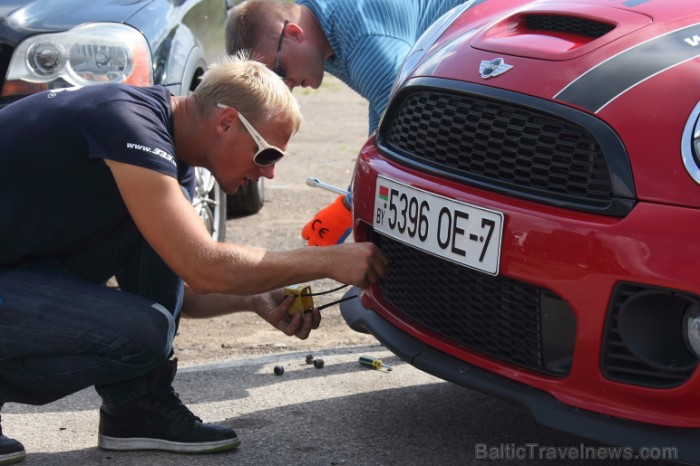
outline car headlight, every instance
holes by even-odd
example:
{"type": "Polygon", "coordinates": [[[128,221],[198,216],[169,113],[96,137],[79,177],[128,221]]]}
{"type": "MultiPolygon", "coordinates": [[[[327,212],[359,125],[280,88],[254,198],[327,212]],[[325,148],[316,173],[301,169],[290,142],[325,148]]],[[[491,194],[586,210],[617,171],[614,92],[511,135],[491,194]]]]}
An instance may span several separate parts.
{"type": "Polygon", "coordinates": [[[681,152],[685,168],[696,183],[700,184],[700,103],[698,103],[691,113],[685,126],[681,142],[681,152]]]}
{"type": "Polygon", "coordinates": [[[469,0],[463,4],[453,8],[439,18],[423,33],[407,55],[394,81],[390,95],[391,96],[402,82],[414,71],[421,60],[430,48],[451,24],[465,11],[472,6],[475,0],[469,0]]]}
{"type": "Polygon", "coordinates": [[[108,82],[120,82],[142,86],[153,85],[151,56],[149,46],[143,35],[130,26],[116,23],[89,23],[64,32],[36,35],[25,40],[16,49],[11,59],[2,96],[33,93],[43,89],[90,85],[108,82]]]}

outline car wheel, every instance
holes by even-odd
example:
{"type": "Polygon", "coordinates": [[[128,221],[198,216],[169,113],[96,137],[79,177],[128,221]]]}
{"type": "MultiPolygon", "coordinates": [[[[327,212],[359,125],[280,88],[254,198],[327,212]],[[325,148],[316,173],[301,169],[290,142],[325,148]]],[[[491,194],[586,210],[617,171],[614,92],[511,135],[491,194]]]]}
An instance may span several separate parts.
{"type": "Polygon", "coordinates": [[[198,214],[205,224],[213,239],[220,242],[225,241],[226,226],[227,198],[211,173],[206,169],[197,167],[195,170],[195,195],[192,204],[198,214]]]}
{"type": "Polygon", "coordinates": [[[228,196],[227,204],[228,206],[228,214],[231,216],[249,215],[257,213],[262,207],[264,203],[264,179],[260,178],[257,182],[250,180],[247,185],[242,187],[234,194],[228,196]]]}

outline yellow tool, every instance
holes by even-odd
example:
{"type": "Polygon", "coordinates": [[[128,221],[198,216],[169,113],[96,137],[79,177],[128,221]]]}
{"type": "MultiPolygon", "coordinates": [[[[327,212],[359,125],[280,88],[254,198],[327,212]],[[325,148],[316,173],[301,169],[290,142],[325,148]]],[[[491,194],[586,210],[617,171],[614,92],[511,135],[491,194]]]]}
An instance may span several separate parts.
{"type": "Polygon", "coordinates": [[[284,289],[285,295],[294,295],[294,301],[288,310],[288,314],[293,315],[300,311],[304,313],[312,311],[314,307],[314,304],[310,286],[308,285],[298,284],[300,285],[293,285],[289,286],[284,289]]]}
{"type": "Polygon", "coordinates": [[[382,360],[369,357],[365,356],[361,356],[359,359],[359,363],[366,366],[371,367],[378,370],[385,369],[388,371],[391,371],[393,367],[389,365],[384,364],[382,360]]]}
{"type": "Polygon", "coordinates": [[[347,300],[356,298],[358,295],[347,296],[341,299],[323,305],[318,307],[314,307],[313,296],[326,294],[348,286],[346,285],[327,291],[312,294],[310,285],[300,284],[288,286],[284,289],[285,295],[290,295],[294,296],[294,300],[288,311],[288,315],[293,315],[299,312],[307,313],[315,309],[319,311],[347,300]]]}

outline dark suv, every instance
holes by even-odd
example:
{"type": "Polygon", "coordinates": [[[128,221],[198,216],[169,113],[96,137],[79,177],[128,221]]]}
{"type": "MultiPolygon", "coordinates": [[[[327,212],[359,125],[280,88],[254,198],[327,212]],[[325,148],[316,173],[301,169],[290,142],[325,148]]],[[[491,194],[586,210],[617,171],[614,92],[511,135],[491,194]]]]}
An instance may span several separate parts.
{"type": "MultiPolygon", "coordinates": [[[[0,108],[21,97],[46,89],[92,85],[108,82],[121,82],[144,86],[160,84],[166,87],[175,95],[185,95],[194,89],[207,66],[225,54],[224,31],[227,12],[239,0],[98,0],[87,2],[80,0],[65,0],[58,2],[17,0],[0,4],[0,108]]],[[[227,213],[227,196],[222,192],[209,172],[203,169],[196,169],[196,192],[193,204],[215,239],[224,241],[227,213]]],[[[249,186],[229,198],[231,213],[255,213],[262,205],[262,183],[249,186]]]]}

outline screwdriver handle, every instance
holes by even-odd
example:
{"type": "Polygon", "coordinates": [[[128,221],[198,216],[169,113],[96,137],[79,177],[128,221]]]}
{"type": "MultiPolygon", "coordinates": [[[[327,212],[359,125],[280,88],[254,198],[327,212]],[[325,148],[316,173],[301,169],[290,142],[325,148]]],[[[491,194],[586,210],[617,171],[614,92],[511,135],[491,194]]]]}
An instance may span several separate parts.
{"type": "Polygon", "coordinates": [[[359,359],[359,363],[366,366],[371,367],[375,369],[380,369],[384,367],[390,370],[391,366],[385,365],[382,360],[370,357],[362,356],[359,359]]]}

